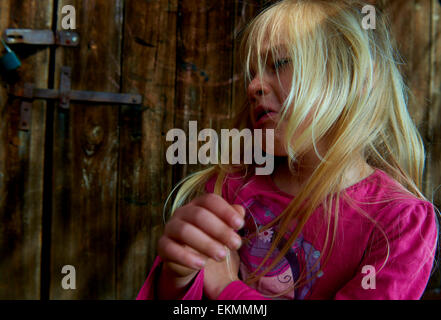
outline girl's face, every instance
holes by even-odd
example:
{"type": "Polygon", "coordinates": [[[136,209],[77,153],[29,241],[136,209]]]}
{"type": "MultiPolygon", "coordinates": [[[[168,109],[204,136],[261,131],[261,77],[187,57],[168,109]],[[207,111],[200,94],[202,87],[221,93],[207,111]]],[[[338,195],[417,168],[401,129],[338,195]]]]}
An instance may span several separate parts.
{"type": "Polygon", "coordinates": [[[248,86],[247,93],[250,104],[250,108],[251,118],[254,129],[274,129],[274,156],[287,156],[285,148],[284,134],[286,130],[286,121],[282,122],[278,129],[276,129],[277,123],[279,122],[283,104],[287,98],[291,88],[292,76],[293,71],[290,57],[282,50],[279,56],[273,57],[269,52],[267,61],[261,77],[259,77],[256,66],[252,66],[251,72],[252,78],[248,86]]]}

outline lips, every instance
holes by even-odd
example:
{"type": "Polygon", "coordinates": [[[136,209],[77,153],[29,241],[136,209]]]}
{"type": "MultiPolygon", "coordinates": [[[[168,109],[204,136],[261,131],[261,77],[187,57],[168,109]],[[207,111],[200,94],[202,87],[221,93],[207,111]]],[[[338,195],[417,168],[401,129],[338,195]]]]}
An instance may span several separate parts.
{"type": "Polygon", "coordinates": [[[262,106],[258,106],[255,110],[254,112],[255,126],[259,126],[260,125],[267,120],[273,118],[278,113],[274,110],[273,110],[270,108],[262,106]]]}

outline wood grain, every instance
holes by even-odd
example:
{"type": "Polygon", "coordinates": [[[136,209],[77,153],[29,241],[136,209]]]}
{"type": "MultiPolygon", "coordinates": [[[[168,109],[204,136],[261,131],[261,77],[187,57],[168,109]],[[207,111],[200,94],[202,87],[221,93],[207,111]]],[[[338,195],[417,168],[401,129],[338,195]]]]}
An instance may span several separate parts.
{"type": "Polygon", "coordinates": [[[242,33],[247,25],[260,11],[263,7],[262,1],[256,0],[251,1],[247,0],[243,0],[235,2],[235,17],[233,33],[233,72],[232,76],[233,80],[232,92],[232,96],[230,116],[233,117],[240,111],[247,98],[244,75],[243,61],[241,61],[239,50],[242,33]]]}
{"type": "Polygon", "coordinates": [[[130,0],[126,2],[124,40],[124,55],[122,81],[122,87],[125,92],[138,92],[143,95],[144,105],[136,108],[128,106],[123,107],[120,116],[119,203],[118,208],[117,293],[117,299],[135,299],[156,256],[156,244],[162,230],[162,209],[168,194],[171,190],[171,167],[165,159],[165,135],[173,126],[173,117],[175,105],[176,41],[177,0],[165,0],[145,2],[130,0]]]}
{"type": "MultiPolygon", "coordinates": [[[[53,161],[52,222],[50,299],[114,299],[116,284],[116,228],[118,165],[119,149],[118,120],[119,110],[118,106],[86,103],[71,103],[69,111],[57,108],[54,115],[53,161]],[[73,265],[76,270],[76,290],[66,290],[61,287],[62,274],[61,270],[64,265],[73,265]]],[[[58,0],[58,9],[69,3],[76,8],[77,31],[80,35],[80,44],[77,48],[61,47],[57,49],[55,75],[55,82],[58,86],[60,68],[65,65],[72,68],[72,89],[77,90],[120,92],[123,0],[106,1],[102,0],[76,1],[58,0]]],[[[61,21],[62,17],[60,8],[58,16],[58,29],[61,30],[61,21]]]]}
{"type": "MultiPolygon", "coordinates": [[[[233,50],[234,3],[230,1],[188,0],[179,3],[179,12],[177,42],[177,69],[175,127],[182,129],[188,134],[188,121],[197,121],[198,130],[205,128],[212,128],[218,131],[230,120],[233,78],[232,74],[233,50]]],[[[202,168],[199,164],[190,164],[187,154],[187,164],[183,165],[176,164],[173,169],[173,184],[177,183],[187,175],[202,168]]]]}
{"type": "MultiPolygon", "coordinates": [[[[20,117],[20,101],[7,96],[6,85],[12,86],[23,87],[25,82],[33,83],[38,87],[47,87],[48,83],[49,59],[49,51],[47,47],[39,48],[11,46],[23,64],[16,72],[6,73],[2,70],[0,92],[0,278],[0,299],[38,299],[40,295],[40,273],[42,242],[43,186],[43,173],[46,115],[46,101],[35,100],[32,106],[32,117],[29,131],[22,131],[18,130],[20,117]]],[[[0,1],[0,30],[7,28],[51,29],[52,0],[25,0],[23,1],[0,1]]]]}
{"type": "Polygon", "coordinates": [[[438,208],[441,208],[441,127],[440,123],[441,115],[441,6],[439,1],[433,0],[431,3],[431,43],[429,55],[430,59],[429,90],[429,102],[426,110],[427,128],[426,140],[427,158],[427,173],[426,177],[427,185],[427,194],[434,202],[438,208]]]}
{"type": "MultiPolygon", "coordinates": [[[[441,110],[441,23],[440,19],[441,13],[441,6],[439,1],[433,0],[431,3],[431,17],[430,46],[429,57],[430,61],[429,88],[429,97],[428,105],[426,109],[427,128],[425,141],[427,154],[425,179],[426,187],[425,192],[427,196],[439,210],[441,207],[441,132],[440,128],[441,110]]],[[[439,251],[436,256],[438,262],[424,295],[424,299],[436,299],[441,300],[441,270],[440,266],[441,256],[439,251]]],[[[438,239],[439,243],[441,243],[441,238],[438,239]]]]}

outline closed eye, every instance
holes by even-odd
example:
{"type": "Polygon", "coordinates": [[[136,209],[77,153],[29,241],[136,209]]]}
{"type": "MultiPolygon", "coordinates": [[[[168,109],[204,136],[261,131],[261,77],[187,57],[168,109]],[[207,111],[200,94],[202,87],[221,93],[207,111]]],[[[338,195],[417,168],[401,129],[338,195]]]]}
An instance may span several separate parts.
{"type": "Polygon", "coordinates": [[[291,61],[289,58],[284,58],[275,61],[273,66],[274,70],[279,70],[287,66],[291,61]]]}

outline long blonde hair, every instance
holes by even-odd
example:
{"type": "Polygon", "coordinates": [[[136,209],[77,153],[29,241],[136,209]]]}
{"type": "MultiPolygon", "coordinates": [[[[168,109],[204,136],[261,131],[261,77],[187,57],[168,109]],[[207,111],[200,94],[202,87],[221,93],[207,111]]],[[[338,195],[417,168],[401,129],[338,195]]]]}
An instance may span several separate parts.
{"type": "MultiPolygon", "coordinates": [[[[323,218],[327,226],[324,248],[330,247],[325,262],[329,257],[336,236],[340,193],[343,188],[343,178],[346,170],[351,164],[356,153],[362,155],[368,164],[384,171],[402,185],[409,194],[427,201],[421,192],[425,154],[422,140],[407,110],[408,90],[397,67],[401,60],[394,48],[395,44],[388,31],[389,24],[385,16],[376,10],[376,29],[364,29],[362,25],[364,3],[357,1],[284,0],[276,3],[261,12],[247,27],[243,34],[241,51],[244,62],[246,82],[250,82],[254,68],[260,75],[264,72],[269,52],[262,48],[269,48],[274,57],[280,56],[281,47],[287,52],[292,65],[292,86],[283,107],[281,120],[288,124],[286,132],[286,142],[287,160],[291,168],[301,154],[314,148],[321,161],[303,187],[283,212],[262,230],[277,224],[279,230],[265,259],[246,281],[250,283],[258,280],[273,268],[286,254],[315,210],[321,205],[326,213],[323,218]],[[318,154],[316,143],[327,134],[332,130],[330,147],[325,154],[318,154]],[[296,140],[290,139],[310,112],[316,106],[311,121],[296,140]],[[276,249],[280,249],[277,256],[263,271],[263,266],[276,249]],[[289,234],[287,241],[279,248],[285,235],[289,234]],[[334,227],[331,231],[332,219],[334,227]]],[[[225,165],[219,164],[191,175],[183,181],[172,206],[171,212],[196,194],[210,177],[217,175],[214,193],[221,194],[224,178],[233,171],[242,172],[244,176],[250,174],[252,165],[225,165]]],[[[247,104],[238,115],[235,124],[240,128],[250,127],[247,104]]],[[[299,287],[312,279],[306,279],[304,274],[295,285],[299,287]]]]}

